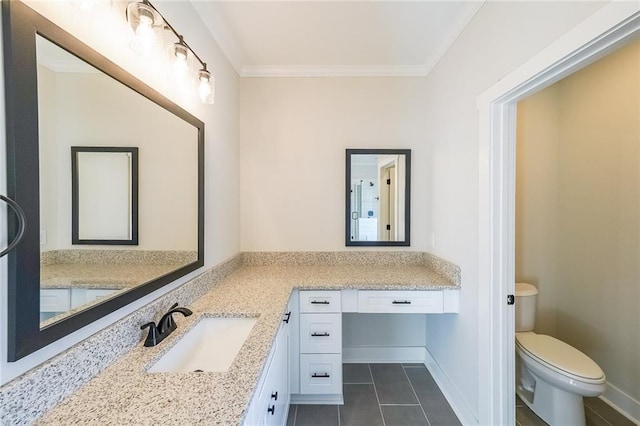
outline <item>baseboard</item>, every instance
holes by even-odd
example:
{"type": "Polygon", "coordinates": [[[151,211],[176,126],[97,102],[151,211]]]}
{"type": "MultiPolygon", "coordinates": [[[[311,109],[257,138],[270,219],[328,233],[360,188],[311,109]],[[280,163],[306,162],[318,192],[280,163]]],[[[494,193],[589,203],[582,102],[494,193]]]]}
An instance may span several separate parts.
{"type": "Polygon", "coordinates": [[[290,404],[299,404],[322,405],[343,405],[344,403],[343,394],[320,394],[316,395],[310,394],[291,394],[290,399],[290,404]]]}
{"type": "Polygon", "coordinates": [[[478,419],[474,412],[470,406],[454,384],[449,378],[427,349],[425,347],[425,360],[424,364],[432,376],[456,415],[463,425],[479,425],[478,419]]]}
{"type": "Polygon", "coordinates": [[[640,426],[640,402],[610,383],[607,383],[607,388],[603,395],[600,398],[609,405],[611,406],[626,417],[640,426]]]}
{"type": "Polygon", "coordinates": [[[425,347],[343,347],[343,363],[425,363],[425,347]]]}

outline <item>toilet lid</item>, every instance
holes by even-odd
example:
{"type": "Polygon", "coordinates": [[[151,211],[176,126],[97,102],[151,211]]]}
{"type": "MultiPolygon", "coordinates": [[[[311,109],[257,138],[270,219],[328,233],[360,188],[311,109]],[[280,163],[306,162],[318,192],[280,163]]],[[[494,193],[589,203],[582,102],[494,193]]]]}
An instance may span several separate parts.
{"type": "Polygon", "coordinates": [[[583,353],[575,348],[559,340],[547,335],[541,335],[533,333],[517,333],[516,340],[520,347],[536,358],[544,363],[575,376],[590,380],[597,380],[604,378],[604,372],[593,360],[583,353]]]}

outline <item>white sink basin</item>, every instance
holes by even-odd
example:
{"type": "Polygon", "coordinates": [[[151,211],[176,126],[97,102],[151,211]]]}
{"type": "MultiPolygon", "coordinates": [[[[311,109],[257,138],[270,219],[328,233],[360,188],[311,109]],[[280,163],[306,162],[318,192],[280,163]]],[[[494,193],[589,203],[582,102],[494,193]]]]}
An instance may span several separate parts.
{"type": "Polygon", "coordinates": [[[190,330],[163,356],[147,371],[152,372],[192,372],[196,371],[213,372],[224,372],[228,370],[236,356],[257,320],[256,318],[203,318],[190,330]]]}

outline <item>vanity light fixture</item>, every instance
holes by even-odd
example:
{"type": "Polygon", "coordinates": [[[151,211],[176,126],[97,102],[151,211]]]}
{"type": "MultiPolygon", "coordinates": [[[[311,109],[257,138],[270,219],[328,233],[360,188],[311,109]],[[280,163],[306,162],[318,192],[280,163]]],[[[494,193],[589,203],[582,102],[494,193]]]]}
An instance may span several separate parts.
{"type": "Polygon", "coordinates": [[[161,39],[158,33],[160,29],[169,30],[177,40],[171,48],[174,72],[179,84],[183,85],[190,80],[191,68],[189,64],[190,56],[194,57],[202,67],[196,73],[197,83],[197,93],[203,104],[214,104],[214,79],[207,66],[183,38],[148,0],[143,0],[138,2],[133,2],[128,5],[126,11],[127,20],[135,33],[131,45],[132,49],[143,56],[147,56],[156,51],[161,39]]]}

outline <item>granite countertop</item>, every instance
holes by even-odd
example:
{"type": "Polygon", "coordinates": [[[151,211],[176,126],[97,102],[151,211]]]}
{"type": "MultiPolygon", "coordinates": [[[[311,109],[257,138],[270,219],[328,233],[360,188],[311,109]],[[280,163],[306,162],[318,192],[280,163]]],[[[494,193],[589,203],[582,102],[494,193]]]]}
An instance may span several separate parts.
{"type": "Polygon", "coordinates": [[[334,289],[423,290],[456,289],[460,286],[422,266],[345,266],[244,266],[236,270],[189,307],[194,311],[194,315],[186,318],[175,314],[178,330],[156,347],[148,348],[142,346],[143,331],[140,344],[94,378],[40,419],[39,424],[122,424],[177,424],[230,425],[241,423],[256,386],[293,289],[334,289]],[[175,344],[177,340],[203,317],[221,317],[226,316],[257,317],[258,321],[228,371],[223,373],[147,373],[146,370],[175,344]]]}
{"type": "Polygon", "coordinates": [[[141,264],[107,264],[85,263],[55,263],[41,266],[41,288],[76,288],[127,289],[137,286],[182,267],[185,263],[141,264]]]}

